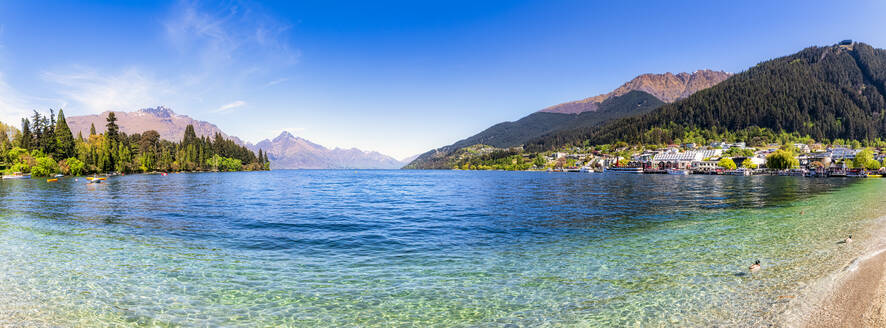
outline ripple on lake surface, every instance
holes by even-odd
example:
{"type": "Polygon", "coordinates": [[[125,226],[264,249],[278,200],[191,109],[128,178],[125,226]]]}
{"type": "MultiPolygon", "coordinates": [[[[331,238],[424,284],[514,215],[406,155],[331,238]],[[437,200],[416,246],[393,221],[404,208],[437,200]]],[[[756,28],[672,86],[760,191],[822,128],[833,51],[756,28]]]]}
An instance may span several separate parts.
{"type": "Polygon", "coordinates": [[[886,181],[781,177],[646,176],[509,172],[277,171],[244,173],[115,176],[99,187],[90,189],[67,178],[56,185],[24,180],[0,181],[0,300],[0,325],[15,323],[27,326],[133,325],[268,326],[503,326],[653,326],[768,325],[806,285],[832,272],[862,252],[871,233],[868,229],[886,209],[881,197],[886,181]],[[742,273],[755,258],[764,262],[764,270],[750,275],[742,273]],[[851,232],[859,242],[844,247],[834,243],[851,232]]]}

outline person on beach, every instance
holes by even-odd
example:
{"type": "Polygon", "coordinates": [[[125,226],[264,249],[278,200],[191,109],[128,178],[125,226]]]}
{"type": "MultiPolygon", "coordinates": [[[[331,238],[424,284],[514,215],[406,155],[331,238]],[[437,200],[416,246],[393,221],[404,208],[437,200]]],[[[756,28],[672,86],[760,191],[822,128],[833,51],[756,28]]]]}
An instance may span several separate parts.
{"type": "Polygon", "coordinates": [[[761,268],[760,261],[758,260],[756,260],[755,263],[750,266],[749,269],[752,272],[754,272],[760,269],[761,268]]]}
{"type": "Polygon", "coordinates": [[[844,243],[851,243],[852,241],[852,235],[849,235],[844,241],[844,243]]]}

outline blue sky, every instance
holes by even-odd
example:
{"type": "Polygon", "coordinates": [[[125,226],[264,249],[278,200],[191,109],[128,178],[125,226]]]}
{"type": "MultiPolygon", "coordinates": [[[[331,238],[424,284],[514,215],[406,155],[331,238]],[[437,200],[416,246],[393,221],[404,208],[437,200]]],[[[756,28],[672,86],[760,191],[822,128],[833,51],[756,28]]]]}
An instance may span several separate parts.
{"type": "Polygon", "coordinates": [[[224,131],[253,142],[272,137],[284,130],[326,146],[375,150],[401,158],[454,142],[501,121],[514,120],[547,106],[607,92],[639,74],[690,71],[706,68],[737,72],[764,60],[792,53],[808,46],[831,44],[849,38],[886,48],[886,2],[727,1],[643,2],[639,1],[408,1],[154,2],[120,3],[114,2],[0,1],[0,121],[14,122],[31,109],[65,108],[67,116],[166,105],[179,113],[218,124],[224,131]]]}

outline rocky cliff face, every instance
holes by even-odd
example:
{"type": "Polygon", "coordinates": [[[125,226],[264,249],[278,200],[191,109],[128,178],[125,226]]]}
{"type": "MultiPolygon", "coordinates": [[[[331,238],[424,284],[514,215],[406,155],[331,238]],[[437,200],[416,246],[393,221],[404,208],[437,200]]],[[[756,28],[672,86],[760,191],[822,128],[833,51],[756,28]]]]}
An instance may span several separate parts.
{"type": "MultiPolygon", "coordinates": [[[[180,141],[183,137],[185,128],[190,124],[194,126],[197,136],[213,137],[216,133],[220,133],[224,138],[232,140],[239,144],[245,145],[240,139],[228,135],[223,132],[215,125],[208,122],[196,120],[186,115],[180,115],[166,107],[160,106],[153,108],[146,108],[133,112],[114,111],[120,131],[128,134],[139,133],[150,130],[156,130],[162,139],[173,141],[180,141]]],[[[89,135],[91,125],[94,124],[97,133],[103,133],[106,129],[107,117],[110,112],[104,112],[100,114],[66,117],[67,122],[75,138],[79,131],[85,137],[89,135]]]]}
{"type": "Polygon", "coordinates": [[[377,152],[363,151],[355,148],[347,149],[336,148],[329,149],[284,131],[278,136],[272,140],[267,139],[249,147],[256,151],[261,148],[268,153],[272,169],[396,169],[402,167],[404,163],[390,157],[377,152]]]}
{"type": "Polygon", "coordinates": [[[576,101],[564,103],[545,108],[541,112],[572,114],[590,111],[595,111],[599,108],[599,104],[612,97],[621,96],[631,91],[644,91],[667,103],[673,102],[686,97],[700,90],[708,88],[721,82],[733,74],[721,71],[699,70],[693,73],[682,73],[646,74],[640,75],[611,92],[576,101]]]}

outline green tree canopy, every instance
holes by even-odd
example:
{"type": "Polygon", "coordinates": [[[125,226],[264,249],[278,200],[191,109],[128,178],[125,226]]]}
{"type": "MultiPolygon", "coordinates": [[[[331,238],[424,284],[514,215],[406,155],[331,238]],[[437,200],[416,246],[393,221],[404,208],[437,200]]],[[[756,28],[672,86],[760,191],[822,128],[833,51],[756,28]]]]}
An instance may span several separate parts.
{"type": "Polygon", "coordinates": [[[853,162],[852,167],[859,168],[863,168],[872,170],[876,170],[881,167],[881,163],[873,158],[873,153],[871,149],[865,148],[857,153],[853,162]]]}
{"type": "Polygon", "coordinates": [[[56,151],[59,158],[68,158],[74,155],[74,150],[75,142],[71,131],[66,122],[66,119],[62,109],[59,109],[57,121],[55,128],[56,146],[56,151]]]}
{"type": "Polygon", "coordinates": [[[726,169],[733,170],[737,168],[737,166],[731,158],[728,158],[724,157],[719,160],[718,165],[718,166],[726,169]]]}
{"type": "Polygon", "coordinates": [[[119,128],[116,122],[116,116],[114,112],[110,112],[107,118],[107,122],[106,126],[107,130],[105,134],[110,140],[117,141],[119,134],[119,128]]]}
{"type": "Polygon", "coordinates": [[[733,147],[731,148],[725,152],[725,154],[731,157],[750,157],[754,156],[754,152],[752,149],[744,148],[733,147]]]}
{"type": "Polygon", "coordinates": [[[754,162],[750,159],[752,158],[746,158],[742,163],[742,167],[750,169],[755,169],[757,168],[757,164],[753,163],[754,162]]]}
{"type": "Polygon", "coordinates": [[[781,170],[786,169],[794,168],[799,166],[799,161],[794,157],[793,153],[783,150],[779,149],[774,152],[767,157],[766,165],[768,168],[781,170]]]}
{"type": "Polygon", "coordinates": [[[17,146],[26,149],[30,149],[32,136],[31,135],[30,121],[26,118],[22,118],[22,132],[18,141],[17,146]]]}
{"type": "Polygon", "coordinates": [[[56,162],[50,157],[46,156],[36,157],[36,164],[31,169],[31,174],[36,177],[46,177],[54,174],[58,172],[58,166],[56,162]]]}

